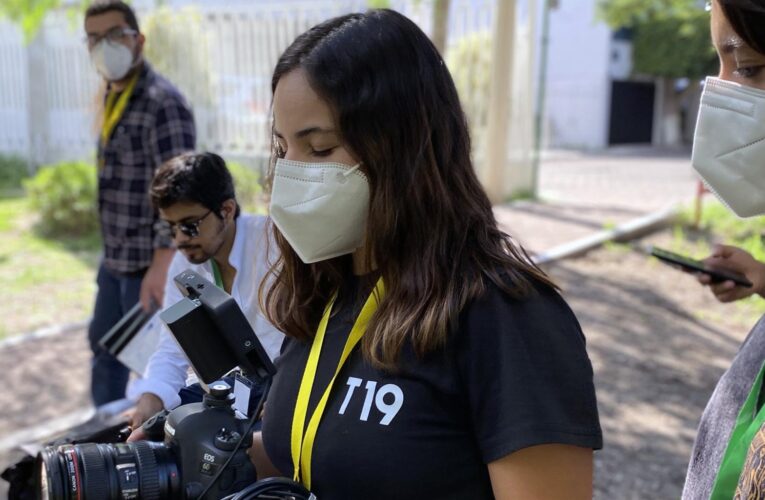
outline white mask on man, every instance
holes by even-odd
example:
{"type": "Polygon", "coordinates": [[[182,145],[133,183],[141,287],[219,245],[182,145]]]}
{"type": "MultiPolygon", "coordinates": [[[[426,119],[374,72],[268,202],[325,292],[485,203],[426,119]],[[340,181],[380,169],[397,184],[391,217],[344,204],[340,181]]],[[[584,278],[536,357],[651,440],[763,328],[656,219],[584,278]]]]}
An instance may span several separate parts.
{"type": "Polygon", "coordinates": [[[765,91],[712,77],[708,77],[703,91],[693,145],[692,165],[710,189],[725,204],[740,217],[748,217],[765,214],[765,91]]]}
{"type": "Polygon", "coordinates": [[[309,163],[280,159],[276,161],[270,206],[271,217],[277,227],[303,262],[308,264],[351,253],[362,245],[369,208],[369,186],[366,176],[358,170],[360,164],[352,166],[336,163],[309,163]]]}
{"type": "Polygon", "coordinates": [[[97,70],[107,81],[119,81],[125,77],[133,65],[134,59],[133,51],[125,45],[107,40],[103,40],[91,49],[90,54],[91,59],[97,70]]]}

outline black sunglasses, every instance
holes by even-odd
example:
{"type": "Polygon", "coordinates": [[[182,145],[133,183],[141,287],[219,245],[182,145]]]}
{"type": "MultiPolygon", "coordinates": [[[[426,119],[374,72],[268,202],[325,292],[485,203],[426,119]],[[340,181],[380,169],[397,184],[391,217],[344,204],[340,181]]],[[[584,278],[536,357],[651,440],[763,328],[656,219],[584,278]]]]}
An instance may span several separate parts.
{"type": "Polygon", "coordinates": [[[174,223],[168,222],[170,228],[171,234],[175,237],[178,230],[182,233],[190,238],[196,238],[199,234],[199,226],[202,221],[214,211],[210,210],[208,212],[196,220],[191,222],[184,222],[174,223]]]}

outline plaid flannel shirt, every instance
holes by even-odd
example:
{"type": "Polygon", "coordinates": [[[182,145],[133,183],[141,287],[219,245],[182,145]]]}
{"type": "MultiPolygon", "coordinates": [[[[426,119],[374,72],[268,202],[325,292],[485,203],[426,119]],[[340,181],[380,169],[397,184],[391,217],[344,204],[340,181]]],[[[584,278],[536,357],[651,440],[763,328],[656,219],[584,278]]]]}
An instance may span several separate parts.
{"type": "Polygon", "coordinates": [[[105,145],[98,144],[99,171],[98,176],[98,205],[104,249],[103,265],[110,270],[122,273],[131,273],[143,270],[150,265],[155,248],[164,248],[173,245],[168,226],[160,221],[150,202],[148,190],[155,171],[164,162],[195,147],[195,127],[192,112],[184,98],[174,86],[144,62],[143,68],[124,112],[105,145]]]}

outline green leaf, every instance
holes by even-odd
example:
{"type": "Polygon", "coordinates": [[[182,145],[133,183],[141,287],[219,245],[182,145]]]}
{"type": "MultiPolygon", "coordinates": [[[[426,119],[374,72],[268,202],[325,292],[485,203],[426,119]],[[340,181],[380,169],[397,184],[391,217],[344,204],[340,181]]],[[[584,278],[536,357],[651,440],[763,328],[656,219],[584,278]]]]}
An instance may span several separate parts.
{"type": "Polygon", "coordinates": [[[717,60],[709,35],[709,14],[703,9],[703,3],[696,0],[599,0],[597,6],[597,17],[605,22],[614,29],[627,28],[633,30],[633,57],[635,73],[659,77],[676,78],[699,78],[716,72],[717,60]]]}
{"type": "Polygon", "coordinates": [[[0,0],[0,18],[4,17],[8,19],[21,27],[24,37],[26,43],[30,42],[36,35],[43,23],[48,12],[52,10],[61,8],[65,9],[67,13],[71,12],[80,13],[89,2],[86,0],[81,0],[78,2],[68,2],[63,8],[61,0],[0,0]]]}

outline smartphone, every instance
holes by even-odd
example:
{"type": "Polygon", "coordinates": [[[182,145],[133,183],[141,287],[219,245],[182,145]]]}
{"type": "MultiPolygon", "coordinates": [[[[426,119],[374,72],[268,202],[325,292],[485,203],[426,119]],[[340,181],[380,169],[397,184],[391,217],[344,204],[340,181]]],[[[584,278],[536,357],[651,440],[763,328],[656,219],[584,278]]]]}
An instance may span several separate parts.
{"type": "Polygon", "coordinates": [[[729,280],[735,282],[737,285],[749,288],[753,284],[744,276],[735,272],[719,269],[713,269],[706,267],[703,262],[656,247],[651,247],[650,254],[664,263],[676,268],[695,273],[703,273],[709,276],[714,284],[729,280]]]}

